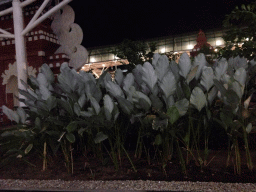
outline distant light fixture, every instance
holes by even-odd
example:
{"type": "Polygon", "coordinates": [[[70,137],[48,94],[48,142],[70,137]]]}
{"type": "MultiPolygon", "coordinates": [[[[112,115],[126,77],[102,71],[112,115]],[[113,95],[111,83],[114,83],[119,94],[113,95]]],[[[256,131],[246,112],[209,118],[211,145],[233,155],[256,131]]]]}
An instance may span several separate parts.
{"type": "Polygon", "coordinates": [[[105,64],[102,64],[103,67],[105,67],[105,64]]]}
{"type": "Polygon", "coordinates": [[[189,49],[193,49],[193,44],[192,46],[191,44],[186,47],[189,49]]]}
{"type": "Polygon", "coordinates": [[[163,47],[160,52],[163,53],[167,52],[166,51],[165,47],[164,49],[163,47]]]}
{"type": "Polygon", "coordinates": [[[216,46],[222,45],[222,41],[221,40],[217,40],[216,42],[216,46]]]}
{"type": "Polygon", "coordinates": [[[90,60],[91,62],[95,62],[96,61],[95,58],[91,58],[90,60]]]}
{"type": "Polygon", "coordinates": [[[217,50],[219,49],[215,49],[215,52],[219,51],[217,50]]]}
{"type": "Polygon", "coordinates": [[[246,41],[249,41],[249,38],[246,38],[246,41]]]}
{"type": "Polygon", "coordinates": [[[84,65],[82,68],[83,69],[85,69],[84,65]]]}

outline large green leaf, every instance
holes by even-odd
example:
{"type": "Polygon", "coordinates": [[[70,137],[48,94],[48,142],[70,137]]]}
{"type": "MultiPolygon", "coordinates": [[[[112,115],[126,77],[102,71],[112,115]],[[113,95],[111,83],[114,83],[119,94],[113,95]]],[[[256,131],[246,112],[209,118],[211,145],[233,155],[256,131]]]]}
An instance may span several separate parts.
{"type": "Polygon", "coordinates": [[[127,91],[126,92],[126,93],[129,92],[129,88],[134,84],[134,77],[132,73],[128,73],[124,79],[123,82],[123,90],[127,91]]]}
{"type": "Polygon", "coordinates": [[[100,110],[100,105],[99,104],[94,97],[90,97],[89,99],[90,99],[91,104],[93,107],[97,115],[99,114],[100,110]]]}
{"type": "Polygon", "coordinates": [[[163,107],[163,103],[159,97],[152,94],[149,96],[149,97],[151,101],[152,105],[152,107],[158,110],[161,110],[163,107]]]}
{"type": "Polygon", "coordinates": [[[217,80],[220,80],[222,76],[222,75],[226,74],[228,68],[228,64],[226,60],[226,59],[223,58],[217,63],[217,67],[215,68],[214,75],[217,80]]]}
{"type": "Polygon", "coordinates": [[[136,65],[136,67],[134,68],[132,72],[134,76],[134,78],[137,84],[140,85],[143,83],[142,76],[143,72],[143,68],[142,65],[138,64],[140,65],[136,65]]]}
{"type": "Polygon", "coordinates": [[[167,111],[167,115],[169,116],[169,119],[168,119],[171,124],[173,124],[178,120],[180,116],[179,111],[176,106],[172,105],[174,106],[170,107],[167,111]]]}
{"type": "Polygon", "coordinates": [[[109,137],[102,132],[98,132],[94,140],[95,143],[98,144],[107,139],[109,137]]]}
{"type": "Polygon", "coordinates": [[[79,99],[78,102],[79,106],[82,108],[83,108],[86,102],[86,98],[85,94],[82,94],[79,99]]]}
{"type": "Polygon", "coordinates": [[[175,93],[176,87],[176,81],[174,76],[172,72],[170,71],[163,77],[162,81],[159,82],[159,85],[163,92],[166,98],[167,98],[171,95],[175,93]]]}
{"type": "Polygon", "coordinates": [[[41,67],[41,71],[45,76],[47,80],[50,84],[54,82],[54,75],[52,71],[48,65],[47,64],[43,64],[41,67]]]}
{"type": "Polygon", "coordinates": [[[39,87],[40,92],[42,96],[43,101],[44,100],[47,100],[51,95],[51,93],[49,89],[45,86],[40,84],[39,87]]]}
{"type": "Polygon", "coordinates": [[[245,83],[247,78],[247,74],[245,69],[244,68],[241,68],[237,69],[234,75],[234,79],[239,82],[241,86],[245,86],[245,83]]]}
{"type": "Polygon", "coordinates": [[[78,103],[75,103],[74,106],[74,110],[75,114],[79,117],[81,114],[81,109],[78,103]]]}
{"type": "Polygon", "coordinates": [[[207,98],[210,105],[211,105],[213,101],[217,95],[218,91],[218,89],[214,86],[210,91],[208,94],[208,98],[207,98]]]}
{"type": "Polygon", "coordinates": [[[65,109],[72,117],[73,115],[73,111],[72,107],[69,102],[65,100],[57,99],[57,101],[61,107],[65,109]]]}
{"type": "Polygon", "coordinates": [[[115,72],[115,80],[119,86],[121,86],[123,81],[124,77],[123,73],[121,69],[117,69],[115,72]]]}
{"type": "Polygon", "coordinates": [[[174,104],[178,110],[179,111],[179,115],[182,116],[186,114],[189,106],[189,101],[188,100],[184,98],[184,99],[178,101],[174,104]]]}
{"type": "Polygon", "coordinates": [[[129,101],[125,99],[122,97],[118,96],[117,99],[118,103],[121,108],[123,112],[129,115],[130,115],[133,109],[133,104],[129,101]]]}
{"type": "Polygon", "coordinates": [[[199,66],[197,66],[193,68],[189,73],[186,78],[186,81],[188,85],[192,79],[193,81],[194,76],[195,77],[199,66]]]}
{"type": "Polygon", "coordinates": [[[236,81],[231,84],[231,89],[234,90],[238,97],[241,99],[243,95],[243,87],[236,81]]]}
{"type": "Polygon", "coordinates": [[[179,73],[179,69],[178,64],[174,61],[172,60],[170,63],[170,68],[175,77],[177,83],[178,82],[179,82],[180,77],[179,73]]]}
{"type": "Polygon", "coordinates": [[[200,87],[195,87],[192,92],[190,99],[190,103],[194,106],[200,111],[201,111],[201,110],[207,103],[206,97],[202,90],[203,89],[198,88],[200,87]]]}
{"type": "Polygon", "coordinates": [[[159,80],[162,81],[162,80],[165,76],[168,71],[170,70],[169,65],[169,60],[166,55],[161,55],[163,56],[160,56],[156,64],[155,69],[157,75],[159,80]]]}
{"type": "Polygon", "coordinates": [[[106,94],[103,99],[104,101],[104,108],[107,109],[111,114],[114,108],[114,103],[110,96],[107,94],[106,94]]]}
{"type": "Polygon", "coordinates": [[[67,125],[66,129],[68,132],[69,133],[74,132],[77,128],[77,122],[73,121],[71,122],[67,125]]]}
{"type": "Polygon", "coordinates": [[[49,111],[50,111],[57,106],[57,101],[56,97],[52,96],[50,96],[46,101],[47,106],[48,110],[49,111]]]}
{"type": "Polygon", "coordinates": [[[204,67],[203,70],[200,83],[204,86],[208,93],[209,90],[213,85],[214,84],[213,79],[213,69],[210,67],[204,67]]]}
{"type": "Polygon", "coordinates": [[[220,92],[222,97],[224,97],[226,95],[227,91],[225,87],[223,87],[225,86],[221,84],[220,81],[219,81],[215,79],[213,80],[214,82],[214,84],[216,87],[220,92]]]}
{"type": "Polygon", "coordinates": [[[185,78],[186,78],[191,68],[192,67],[190,58],[187,53],[183,53],[180,58],[179,61],[179,65],[178,65],[180,70],[179,73],[179,74],[185,78]]]}
{"type": "Polygon", "coordinates": [[[2,107],[3,114],[4,113],[8,118],[9,119],[12,121],[16,121],[14,122],[19,123],[19,119],[20,119],[19,115],[17,114],[18,113],[10,109],[4,105],[2,107]]]}
{"type": "Polygon", "coordinates": [[[19,107],[17,108],[17,112],[20,118],[21,123],[24,124],[25,124],[25,123],[27,116],[27,115],[23,108],[19,107]]]}
{"type": "Polygon", "coordinates": [[[146,62],[145,62],[143,66],[142,81],[143,79],[144,83],[146,83],[148,87],[151,91],[152,93],[153,91],[153,90],[157,82],[157,76],[155,71],[153,67],[150,63],[146,62]]]}
{"type": "Polygon", "coordinates": [[[117,98],[119,95],[119,97],[123,97],[124,99],[124,94],[122,90],[119,85],[113,82],[109,81],[105,83],[106,89],[113,97],[117,98]]]}
{"type": "Polygon", "coordinates": [[[74,143],[76,139],[74,134],[72,133],[68,133],[65,135],[67,139],[70,143],[74,143]]]}
{"type": "Polygon", "coordinates": [[[37,99],[37,95],[36,97],[28,92],[22,89],[18,89],[19,93],[24,96],[29,100],[36,101],[37,99]]]}
{"type": "Polygon", "coordinates": [[[207,62],[204,54],[202,53],[198,54],[195,58],[194,62],[194,66],[198,66],[198,69],[196,73],[196,80],[198,80],[201,75],[203,67],[206,66],[207,66],[207,62]]]}
{"type": "Polygon", "coordinates": [[[152,64],[155,68],[156,66],[158,61],[161,56],[159,53],[155,53],[153,56],[152,64]]]}

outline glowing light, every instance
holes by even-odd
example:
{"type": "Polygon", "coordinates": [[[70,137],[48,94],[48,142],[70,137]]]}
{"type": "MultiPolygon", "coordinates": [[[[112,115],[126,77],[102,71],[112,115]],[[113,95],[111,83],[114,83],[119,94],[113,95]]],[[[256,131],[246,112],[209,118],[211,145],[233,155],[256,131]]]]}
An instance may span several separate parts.
{"type": "Polygon", "coordinates": [[[103,67],[105,67],[105,64],[102,64],[103,67]]]}
{"type": "Polygon", "coordinates": [[[193,49],[193,45],[188,45],[187,48],[189,49],[193,49]]]}
{"type": "Polygon", "coordinates": [[[215,52],[219,51],[217,50],[219,49],[215,49],[215,52]]]}
{"type": "Polygon", "coordinates": [[[246,38],[246,41],[249,41],[249,38],[246,38]]]}
{"type": "Polygon", "coordinates": [[[92,61],[90,62],[95,62],[96,60],[96,59],[92,57],[90,60],[92,61]]]}
{"type": "Polygon", "coordinates": [[[163,53],[165,53],[166,49],[165,51],[165,48],[162,48],[160,52],[163,53]]]}
{"type": "Polygon", "coordinates": [[[217,40],[216,42],[216,46],[222,45],[222,41],[221,40],[217,40]]]}

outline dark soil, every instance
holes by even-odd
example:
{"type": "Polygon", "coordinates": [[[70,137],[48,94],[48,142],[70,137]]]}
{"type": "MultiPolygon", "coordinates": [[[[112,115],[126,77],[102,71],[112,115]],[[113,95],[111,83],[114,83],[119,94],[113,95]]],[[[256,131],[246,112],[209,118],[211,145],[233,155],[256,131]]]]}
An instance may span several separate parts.
{"type": "MultiPolygon", "coordinates": [[[[0,168],[0,179],[26,179],[54,180],[58,179],[65,180],[150,180],[173,181],[202,181],[227,182],[256,183],[256,172],[255,167],[252,172],[247,169],[245,155],[242,151],[241,157],[245,157],[242,160],[242,175],[238,175],[234,174],[234,167],[232,161],[230,162],[230,166],[226,167],[227,151],[211,151],[208,160],[212,160],[208,165],[201,168],[200,166],[196,165],[195,161],[191,160],[187,167],[187,175],[184,175],[178,162],[174,159],[173,161],[169,161],[164,171],[161,165],[153,160],[149,164],[146,160],[134,159],[133,160],[138,172],[134,172],[127,158],[123,158],[121,167],[116,171],[114,166],[110,159],[103,164],[97,158],[80,156],[74,158],[74,174],[72,175],[67,173],[63,159],[61,155],[53,157],[48,160],[48,166],[46,171],[42,171],[42,159],[38,159],[38,156],[31,156],[27,159],[37,167],[35,167],[30,165],[21,160],[17,159],[13,162],[4,167],[0,168]]],[[[256,164],[256,152],[251,152],[253,164],[256,164]]]]}

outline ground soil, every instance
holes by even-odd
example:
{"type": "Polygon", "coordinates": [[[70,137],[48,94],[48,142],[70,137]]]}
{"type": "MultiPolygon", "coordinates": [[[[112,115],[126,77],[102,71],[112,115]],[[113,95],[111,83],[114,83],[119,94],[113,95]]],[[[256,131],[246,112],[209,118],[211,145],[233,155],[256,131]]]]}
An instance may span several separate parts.
{"type": "MultiPolygon", "coordinates": [[[[187,175],[184,175],[179,164],[175,159],[168,162],[164,171],[161,165],[154,160],[149,164],[148,161],[140,159],[132,159],[137,169],[135,173],[126,157],[123,158],[121,167],[117,171],[110,160],[103,165],[97,158],[88,156],[88,157],[76,155],[74,158],[74,174],[68,174],[62,156],[58,155],[48,160],[48,166],[46,171],[42,171],[42,159],[38,159],[38,156],[31,156],[28,158],[29,162],[33,163],[36,167],[30,165],[19,159],[0,169],[0,179],[24,179],[57,180],[55,179],[68,180],[151,180],[174,181],[200,181],[229,182],[256,183],[256,170],[250,171],[247,168],[245,155],[243,151],[241,155],[242,159],[242,175],[238,175],[234,174],[234,167],[231,160],[230,162],[230,166],[226,167],[227,151],[211,151],[209,157],[208,165],[201,168],[200,166],[196,165],[195,161],[191,160],[187,167],[187,175]]],[[[256,152],[251,152],[252,159],[256,166],[256,152]]]]}

